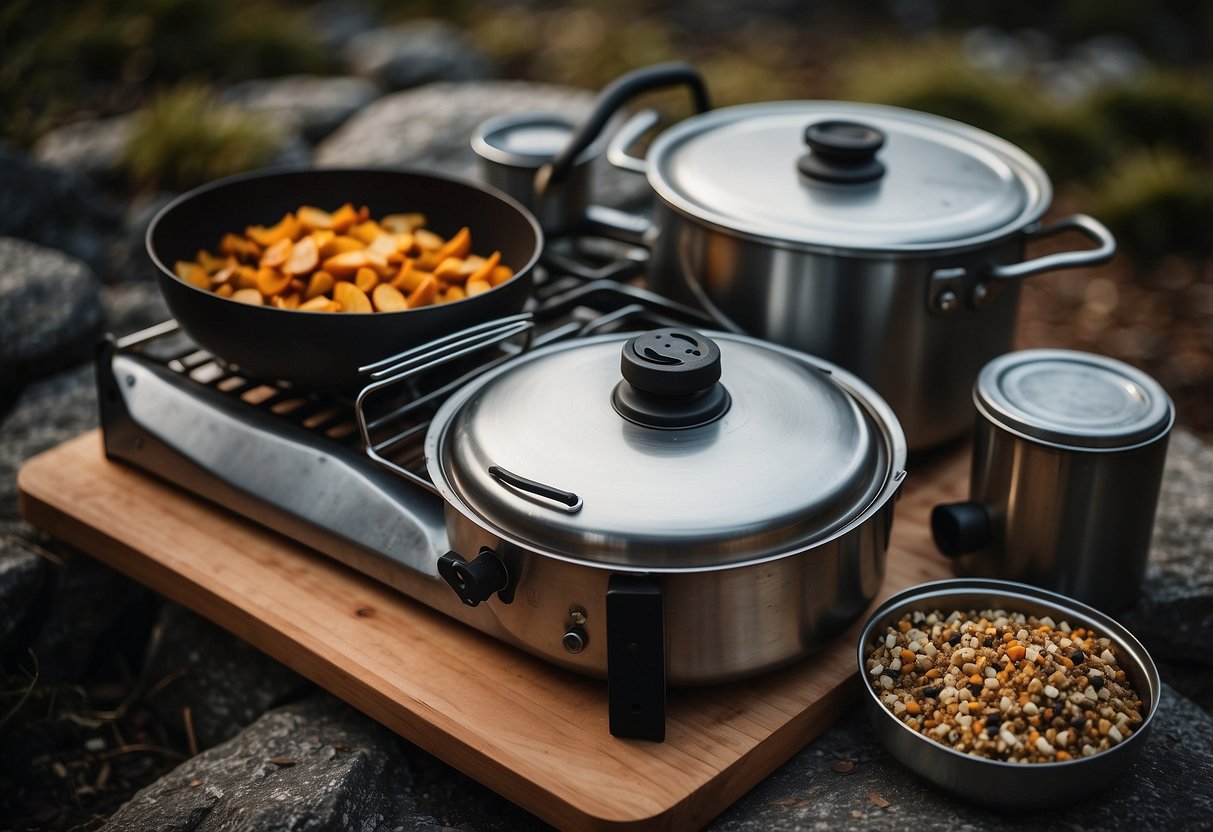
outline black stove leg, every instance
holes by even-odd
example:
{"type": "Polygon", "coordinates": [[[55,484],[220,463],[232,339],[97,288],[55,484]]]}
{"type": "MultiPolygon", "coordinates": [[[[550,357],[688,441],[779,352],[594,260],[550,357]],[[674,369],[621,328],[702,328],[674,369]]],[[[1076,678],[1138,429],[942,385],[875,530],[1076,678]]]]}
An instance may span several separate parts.
{"type": "Polygon", "coordinates": [[[616,573],[609,578],[607,597],[607,665],[610,733],[616,737],[663,741],[665,736],[666,680],[663,596],[659,576],[616,573]]]}

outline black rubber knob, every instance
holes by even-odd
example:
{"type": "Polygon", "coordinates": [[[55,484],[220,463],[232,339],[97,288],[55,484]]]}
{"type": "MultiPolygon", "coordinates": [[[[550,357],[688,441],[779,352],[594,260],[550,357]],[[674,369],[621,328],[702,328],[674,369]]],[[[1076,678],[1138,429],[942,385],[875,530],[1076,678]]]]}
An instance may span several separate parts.
{"type": "Polygon", "coordinates": [[[440,557],[438,563],[439,574],[455,591],[466,605],[474,607],[508,585],[508,572],[503,562],[497,555],[487,548],[482,548],[480,553],[473,561],[469,562],[456,552],[451,551],[440,557]]]}
{"type": "Polygon", "coordinates": [[[990,543],[992,538],[992,528],[988,510],[984,505],[972,502],[937,505],[933,510],[931,516],[931,529],[937,548],[946,555],[955,557],[982,549],[990,543]]]}
{"type": "Polygon", "coordinates": [[[878,129],[861,123],[838,120],[811,123],[805,130],[805,141],[811,151],[799,158],[798,167],[803,174],[819,181],[846,184],[869,182],[880,178],[885,172],[884,165],[876,159],[877,152],[884,146],[886,135],[878,129]]]}
{"type": "Polygon", "coordinates": [[[626,342],[621,353],[621,372],[624,380],[613,390],[612,401],[617,411],[629,420],[645,426],[661,428],[683,428],[701,425],[719,418],[730,406],[729,396],[719,381],[721,374],[721,352],[714,341],[691,329],[670,327],[643,333],[626,342]]]}

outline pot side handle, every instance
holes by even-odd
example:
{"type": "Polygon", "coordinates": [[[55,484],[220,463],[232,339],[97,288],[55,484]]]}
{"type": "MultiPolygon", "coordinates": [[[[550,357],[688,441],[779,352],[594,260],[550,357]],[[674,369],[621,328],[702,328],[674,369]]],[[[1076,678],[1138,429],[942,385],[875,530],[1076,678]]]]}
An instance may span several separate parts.
{"type": "Polygon", "coordinates": [[[550,162],[537,171],[535,181],[535,194],[542,197],[549,184],[561,182],[572,168],[578,156],[596,140],[612,116],[630,100],[643,93],[666,87],[685,85],[691,92],[696,112],[704,112],[711,108],[704,78],[690,65],[682,61],[645,67],[628,73],[615,80],[600,93],[590,115],[577,130],[562,151],[550,162]]]}
{"type": "Polygon", "coordinates": [[[617,132],[608,145],[607,150],[607,159],[611,165],[622,170],[643,175],[647,175],[647,162],[644,158],[630,154],[627,150],[659,122],[661,116],[658,111],[651,109],[644,109],[632,116],[617,132]]]}
{"type": "Polygon", "coordinates": [[[1037,226],[1024,232],[1027,240],[1041,239],[1071,230],[1079,232],[1097,244],[1097,248],[1054,253],[1020,263],[990,266],[988,277],[998,280],[1022,278],[1049,271],[1100,264],[1109,261],[1116,252],[1116,244],[1113,235],[1102,223],[1085,214],[1075,214],[1046,226],[1037,226]]]}

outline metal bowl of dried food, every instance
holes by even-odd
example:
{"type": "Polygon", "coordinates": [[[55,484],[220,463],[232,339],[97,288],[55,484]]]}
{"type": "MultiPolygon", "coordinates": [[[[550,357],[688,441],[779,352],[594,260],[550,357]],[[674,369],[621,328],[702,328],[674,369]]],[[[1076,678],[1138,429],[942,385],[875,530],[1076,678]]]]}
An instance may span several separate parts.
{"type": "Polygon", "coordinates": [[[1025,794],[1039,807],[1082,798],[1104,789],[1125,772],[1144,746],[1160,692],[1160,679],[1150,655],[1128,630],[1107,615],[1065,596],[1014,582],[962,579],[919,584],[890,597],[875,610],[861,632],[857,654],[868,714],[875,733],[895,758],[937,786],[965,800],[1002,808],[1022,807],[1025,794]]]}

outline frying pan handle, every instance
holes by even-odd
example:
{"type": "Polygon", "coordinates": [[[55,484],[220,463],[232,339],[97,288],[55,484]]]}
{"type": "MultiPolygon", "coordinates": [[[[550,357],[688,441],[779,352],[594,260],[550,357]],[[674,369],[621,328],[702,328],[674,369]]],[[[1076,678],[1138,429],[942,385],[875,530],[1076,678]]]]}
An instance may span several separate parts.
{"type": "Polygon", "coordinates": [[[550,184],[560,182],[568,175],[578,156],[596,140],[611,117],[631,99],[645,92],[672,86],[686,85],[691,93],[697,113],[706,112],[710,107],[706,85],[701,75],[689,63],[673,62],[638,69],[619,77],[600,93],[590,115],[574,134],[569,143],[550,163],[543,166],[536,172],[535,193],[541,196],[550,184]]]}
{"type": "Polygon", "coordinates": [[[1054,253],[1016,264],[991,266],[988,276],[997,280],[1022,278],[1048,271],[1101,264],[1111,259],[1117,249],[1114,237],[1104,225],[1088,215],[1075,214],[1047,226],[1034,228],[1025,233],[1026,239],[1033,240],[1051,236],[1070,230],[1079,232],[1098,245],[1092,249],[1054,253]]]}

